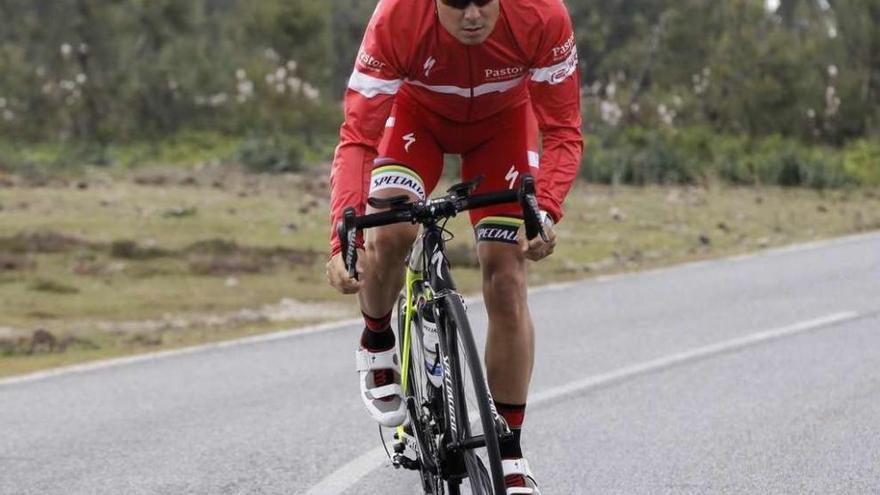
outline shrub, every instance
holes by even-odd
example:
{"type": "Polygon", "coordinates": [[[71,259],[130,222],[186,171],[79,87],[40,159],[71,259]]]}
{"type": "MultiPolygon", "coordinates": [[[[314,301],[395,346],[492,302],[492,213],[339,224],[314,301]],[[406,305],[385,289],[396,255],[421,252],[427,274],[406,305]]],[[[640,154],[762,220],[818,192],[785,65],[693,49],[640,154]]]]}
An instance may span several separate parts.
{"type": "Polygon", "coordinates": [[[253,137],[244,141],[237,151],[237,158],[249,171],[261,173],[280,173],[301,171],[304,167],[304,158],[307,150],[305,144],[295,138],[276,136],[253,137]]]}
{"type": "Polygon", "coordinates": [[[852,143],[845,148],[843,155],[843,169],[845,173],[854,178],[856,182],[866,186],[880,186],[880,144],[868,142],[867,140],[860,140],[852,143]]]}
{"type": "Polygon", "coordinates": [[[636,185],[657,184],[682,184],[705,183],[714,178],[733,184],[763,184],[793,187],[800,186],[822,189],[852,185],[875,185],[880,183],[880,147],[864,142],[855,143],[843,152],[829,147],[807,146],[795,140],[774,136],[757,139],[718,134],[704,126],[679,130],[632,128],[610,134],[590,137],[581,170],[581,176],[590,181],[602,183],[623,183],[636,185]]]}

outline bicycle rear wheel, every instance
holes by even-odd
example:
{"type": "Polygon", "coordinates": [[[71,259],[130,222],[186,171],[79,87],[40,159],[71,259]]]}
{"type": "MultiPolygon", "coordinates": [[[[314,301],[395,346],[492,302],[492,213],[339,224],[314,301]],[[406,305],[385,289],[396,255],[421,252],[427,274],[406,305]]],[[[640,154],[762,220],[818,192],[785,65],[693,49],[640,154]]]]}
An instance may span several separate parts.
{"type": "MultiPolygon", "coordinates": [[[[424,370],[424,357],[422,347],[422,335],[418,313],[412,318],[409,336],[409,353],[405,353],[406,331],[406,314],[407,308],[405,296],[401,295],[398,301],[398,346],[402,364],[406,361],[408,370],[405,391],[410,426],[404,428],[404,433],[411,436],[417,446],[415,450],[420,463],[419,473],[425,495],[445,495],[445,483],[439,472],[438,438],[431,424],[443,424],[442,408],[435,394],[441,394],[439,390],[432,389],[424,370]]],[[[454,495],[458,492],[450,491],[450,495],[454,495]]]]}
{"type": "Polygon", "coordinates": [[[479,454],[475,448],[466,448],[463,453],[464,460],[471,492],[477,495],[506,495],[498,443],[498,423],[497,416],[483,371],[481,355],[477,349],[463,303],[456,293],[442,298],[447,328],[446,336],[455,335],[455,342],[449,342],[461,351],[459,361],[454,372],[458,375],[459,389],[453,392],[459,405],[461,430],[459,441],[466,441],[474,436],[469,415],[476,413],[478,420],[473,422],[481,431],[486,446],[479,454]],[[469,411],[469,404],[474,410],[469,411]]]}

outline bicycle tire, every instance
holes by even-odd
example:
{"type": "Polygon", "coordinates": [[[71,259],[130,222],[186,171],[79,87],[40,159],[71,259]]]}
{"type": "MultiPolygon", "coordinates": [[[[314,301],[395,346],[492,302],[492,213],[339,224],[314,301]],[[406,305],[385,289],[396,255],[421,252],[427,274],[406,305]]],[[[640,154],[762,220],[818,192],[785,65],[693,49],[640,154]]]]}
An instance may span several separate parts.
{"type": "MultiPolygon", "coordinates": [[[[452,330],[457,334],[457,344],[462,352],[464,363],[469,370],[470,385],[473,389],[485,441],[485,449],[488,462],[488,470],[482,464],[482,459],[472,450],[465,451],[465,464],[467,468],[472,492],[476,495],[506,495],[496,424],[496,418],[487,383],[484,376],[481,356],[477,349],[463,303],[458,294],[451,294],[441,299],[446,316],[445,323],[455,325],[454,329],[446,329],[449,336],[452,330]],[[491,475],[488,484],[485,475],[491,475]]],[[[469,434],[470,426],[466,404],[461,409],[463,417],[461,423],[469,434]]],[[[457,373],[462,381],[467,379],[461,371],[461,363],[457,363],[457,373]]],[[[464,396],[457,399],[464,402],[464,396]]]]}
{"type": "MultiPolygon", "coordinates": [[[[415,398],[417,407],[421,408],[420,403],[428,399],[426,386],[428,381],[424,374],[420,350],[421,346],[421,332],[415,330],[415,326],[419,324],[417,314],[411,322],[410,335],[410,355],[404,356],[406,298],[402,293],[397,302],[398,318],[398,349],[402,365],[404,360],[408,361],[409,376],[404,396],[415,398]],[[417,362],[420,366],[416,367],[417,362]]],[[[445,495],[444,481],[440,475],[425,468],[423,455],[433,455],[436,444],[428,450],[421,439],[433,442],[435,441],[427,426],[423,424],[419,417],[415,417],[408,411],[411,428],[419,446],[418,456],[423,466],[419,470],[423,490],[426,495],[445,495]]],[[[431,414],[437,414],[433,410],[431,414]]]]}

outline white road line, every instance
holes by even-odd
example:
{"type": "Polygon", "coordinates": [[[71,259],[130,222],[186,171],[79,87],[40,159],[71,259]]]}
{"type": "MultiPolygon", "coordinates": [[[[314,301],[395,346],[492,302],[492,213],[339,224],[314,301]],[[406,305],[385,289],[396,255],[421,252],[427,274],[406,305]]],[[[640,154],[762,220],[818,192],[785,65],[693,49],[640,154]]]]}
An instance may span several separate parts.
{"type": "MultiPolygon", "coordinates": [[[[374,470],[389,462],[383,447],[379,446],[340,467],[308,490],[302,495],[339,495],[355,484],[374,470]]],[[[388,442],[388,449],[392,450],[392,442],[388,442]]]]}
{"type": "Polygon", "coordinates": [[[660,372],[675,366],[704,359],[796,335],[858,318],[860,314],[853,312],[841,312],[779,328],[750,334],[744,337],[696,348],[650,361],[630,366],[577,381],[534,394],[529,399],[530,405],[551,401],[569,395],[604,386],[644,374],[660,372]]]}
{"type": "MultiPolygon", "coordinates": [[[[296,337],[336,330],[351,325],[360,324],[361,319],[351,319],[307,327],[280,331],[261,335],[171,350],[140,354],[135,356],[109,359],[62,367],[6,378],[0,378],[0,386],[32,382],[73,373],[79,373],[176,356],[216,349],[296,337]]],[[[587,278],[580,281],[556,283],[529,289],[529,295],[566,289],[581,283],[601,283],[640,276],[655,275],[675,270],[728,262],[734,260],[742,260],[810,250],[876,239],[880,239],[880,234],[873,232],[832,239],[792,245],[744,255],[739,255],[711,260],[691,262],[653,269],[587,278]]],[[[483,299],[479,297],[467,297],[468,305],[477,304],[483,299]]]]}
{"type": "MultiPolygon", "coordinates": [[[[534,394],[528,399],[531,407],[612,384],[646,374],[660,372],[675,366],[692,362],[785,338],[858,318],[859,314],[855,312],[841,312],[778,328],[750,334],[746,336],[700,347],[593,376],[534,394]]],[[[339,468],[306,491],[303,495],[338,495],[350,488],[373,471],[388,463],[387,457],[383,448],[379,446],[352,460],[339,468]]]]}

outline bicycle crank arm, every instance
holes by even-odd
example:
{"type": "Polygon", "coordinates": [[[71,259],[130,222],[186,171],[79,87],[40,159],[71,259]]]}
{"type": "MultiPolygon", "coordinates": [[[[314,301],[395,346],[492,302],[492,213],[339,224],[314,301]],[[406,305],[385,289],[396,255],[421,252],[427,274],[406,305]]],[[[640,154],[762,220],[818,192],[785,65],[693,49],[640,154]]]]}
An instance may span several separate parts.
{"type": "MultiPolygon", "coordinates": [[[[415,425],[412,429],[415,437],[417,448],[417,454],[421,460],[419,464],[424,466],[427,471],[436,473],[438,470],[436,464],[429,458],[428,449],[423,448],[429,440],[425,436],[423,430],[419,427],[415,425]]],[[[406,401],[406,405],[410,418],[419,418],[415,401],[413,397],[408,397],[406,401]]]]}
{"type": "Polygon", "coordinates": [[[478,435],[471,437],[467,438],[460,442],[455,442],[448,444],[447,448],[454,451],[465,450],[470,450],[485,447],[486,443],[484,435],[478,435]]]}

